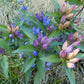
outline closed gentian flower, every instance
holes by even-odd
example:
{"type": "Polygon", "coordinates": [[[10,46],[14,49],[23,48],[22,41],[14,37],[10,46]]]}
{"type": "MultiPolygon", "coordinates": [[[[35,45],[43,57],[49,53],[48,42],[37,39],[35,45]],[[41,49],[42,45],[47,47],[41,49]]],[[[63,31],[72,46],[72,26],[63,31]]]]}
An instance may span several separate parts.
{"type": "Polygon", "coordinates": [[[12,28],[15,27],[15,23],[12,23],[11,26],[12,28]]]}
{"type": "Polygon", "coordinates": [[[38,51],[33,51],[33,56],[37,56],[38,55],[38,51]]]}
{"type": "Polygon", "coordinates": [[[47,31],[50,31],[50,26],[48,24],[47,29],[47,31]]]}
{"type": "Polygon", "coordinates": [[[63,58],[66,56],[66,51],[64,50],[63,49],[60,53],[60,57],[63,58]]]}
{"type": "Polygon", "coordinates": [[[23,19],[25,18],[21,17],[21,21],[25,20],[23,19]]]}
{"type": "Polygon", "coordinates": [[[4,51],[1,47],[0,50],[0,54],[4,54],[4,51]]]}
{"type": "Polygon", "coordinates": [[[18,30],[14,32],[15,35],[19,35],[20,31],[18,30]]]}
{"type": "Polygon", "coordinates": [[[10,33],[9,38],[14,38],[14,36],[15,35],[11,34],[10,33]]]}
{"type": "Polygon", "coordinates": [[[38,21],[39,20],[39,16],[36,12],[35,17],[38,21]]]}
{"type": "Polygon", "coordinates": [[[42,44],[47,42],[47,36],[44,36],[41,40],[41,42],[42,44]]]}
{"type": "Polygon", "coordinates": [[[22,38],[24,36],[22,34],[18,34],[17,36],[18,38],[22,38]]]}
{"type": "Polygon", "coordinates": [[[50,44],[45,43],[47,44],[43,44],[42,47],[42,49],[47,49],[49,45],[50,44]]]}
{"type": "Polygon", "coordinates": [[[38,41],[40,42],[43,37],[43,35],[41,31],[38,35],[38,41]]]}
{"type": "Polygon", "coordinates": [[[66,16],[64,16],[66,15],[62,16],[61,21],[62,24],[64,24],[66,20],[66,16]]]}
{"type": "Polygon", "coordinates": [[[75,41],[72,45],[75,47],[79,45],[80,43],[80,41],[75,41]]]}
{"type": "Polygon", "coordinates": [[[39,16],[39,20],[42,21],[43,19],[43,17],[44,13],[42,11],[39,16]]]}
{"type": "Polygon", "coordinates": [[[39,41],[38,40],[34,40],[33,43],[34,46],[37,47],[39,46],[39,41]]]}
{"type": "Polygon", "coordinates": [[[40,28],[37,28],[36,31],[37,34],[39,34],[40,30],[40,28]]]}
{"type": "Polygon", "coordinates": [[[33,27],[32,31],[35,32],[36,32],[36,27],[33,27]]]}
{"type": "Polygon", "coordinates": [[[48,39],[47,42],[49,44],[53,41],[53,37],[52,37],[48,39]]]}
{"type": "Polygon", "coordinates": [[[75,67],[74,63],[68,62],[67,65],[67,67],[71,69],[71,68],[75,68],[75,67]]]}
{"type": "Polygon", "coordinates": [[[71,32],[68,37],[69,42],[70,41],[73,41],[73,34],[71,32]]]}
{"type": "Polygon", "coordinates": [[[24,6],[24,3],[22,6],[22,10],[27,10],[27,8],[28,7],[24,6]]]}
{"type": "Polygon", "coordinates": [[[71,53],[73,49],[73,46],[71,45],[66,48],[66,53],[71,53]]]}

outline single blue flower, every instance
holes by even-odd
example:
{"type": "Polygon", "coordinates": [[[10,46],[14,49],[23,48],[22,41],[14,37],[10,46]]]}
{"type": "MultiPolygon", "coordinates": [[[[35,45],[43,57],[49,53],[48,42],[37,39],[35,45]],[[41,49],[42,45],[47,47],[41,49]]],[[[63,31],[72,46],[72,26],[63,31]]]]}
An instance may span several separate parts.
{"type": "Polygon", "coordinates": [[[15,27],[15,23],[12,23],[11,26],[12,28],[15,27]]]}
{"type": "Polygon", "coordinates": [[[51,68],[46,68],[46,72],[47,71],[51,68]]]}
{"type": "Polygon", "coordinates": [[[51,66],[53,64],[51,63],[46,63],[46,66],[51,66]]]}
{"type": "Polygon", "coordinates": [[[37,56],[38,55],[38,51],[33,51],[33,56],[37,56]]]}
{"type": "Polygon", "coordinates": [[[30,56],[29,56],[28,59],[32,57],[30,56]]]}
{"type": "Polygon", "coordinates": [[[14,39],[12,39],[12,43],[14,43],[14,39]]]}
{"type": "Polygon", "coordinates": [[[25,20],[23,19],[25,18],[21,17],[21,21],[25,20]]]}
{"type": "Polygon", "coordinates": [[[25,45],[29,44],[27,43],[29,42],[25,42],[25,45]]]}
{"type": "Polygon", "coordinates": [[[33,27],[32,31],[35,32],[36,32],[36,27],[33,27]]]}
{"type": "Polygon", "coordinates": [[[33,64],[32,67],[33,69],[35,66],[35,64],[33,64]]]}

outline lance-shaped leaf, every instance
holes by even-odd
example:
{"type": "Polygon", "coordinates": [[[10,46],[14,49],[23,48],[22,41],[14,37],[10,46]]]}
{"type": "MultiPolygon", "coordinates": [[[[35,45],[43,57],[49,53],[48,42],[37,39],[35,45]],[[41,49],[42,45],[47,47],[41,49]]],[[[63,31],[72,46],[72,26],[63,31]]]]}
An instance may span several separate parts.
{"type": "Polygon", "coordinates": [[[28,82],[31,76],[31,69],[29,69],[25,74],[25,78],[26,84],[28,84],[28,82]]]}
{"type": "Polygon", "coordinates": [[[29,38],[32,40],[35,40],[36,38],[36,36],[32,35],[34,34],[26,30],[24,30],[22,28],[22,30],[28,37],[29,38]]]}
{"type": "Polygon", "coordinates": [[[9,62],[8,61],[8,57],[7,56],[3,56],[0,61],[1,68],[3,73],[8,80],[8,66],[9,62]]]}
{"type": "Polygon", "coordinates": [[[7,51],[11,51],[11,49],[3,39],[0,39],[0,47],[1,47],[7,50],[7,51]]]}
{"type": "Polygon", "coordinates": [[[76,46],[79,48],[80,48],[80,50],[84,52],[84,46],[80,44],[81,45],[76,46]]]}
{"type": "Polygon", "coordinates": [[[31,68],[31,67],[34,63],[36,59],[37,58],[32,57],[29,59],[28,60],[26,63],[26,65],[24,71],[25,72],[31,68]]]}
{"type": "Polygon", "coordinates": [[[46,62],[53,63],[57,63],[62,61],[60,60],[58,55],[51,55],[51,56],[40,58],[41,60],[46,62]]]}
{"type": "Polygon", "coordinates": [[[0,24],[0,31],[5,32],[7,31],[7,26],[3,25],[0,24]]]}
{"type": "Polygon", "coordinates": [[[66,73],[69,79],[71,84],[76,84],[75,81],[75,75],[73,69],[71,69],[64,67],[66,73]]]}
{"type": "Polygon", "coordinates": [[[59,3],[54,0],[51,0],[53,5],[54,5],[57,11],[59,11],[60,7],[60,5],[58,4],[59,3]]]}
{"type": "Polygon", "coordinates": [[[14,53],[25,52],[30,53],[28,52],[33,52],[35,50],[33,45],[27,45],[23,46],[12,52],[14,53]]]}
{"type": "Polygon", "coordinates": [[[84,57],[84,54],[82,53],[77,54],[75,57],[81,59],[84,57]]]}
{"type": "Polygon", "coordinates": [[[39,72],[37,72],[35,77],[34,78],[34,84],[40,84],[41,81],[39,76],[39,72]]]}
{"type": "Polygon", "coordinates": [[[60,31],[58,30],[54,30],[49,36],[50,37],[48,38],[53,37],[54,39],[60,36],[60,31]]]}

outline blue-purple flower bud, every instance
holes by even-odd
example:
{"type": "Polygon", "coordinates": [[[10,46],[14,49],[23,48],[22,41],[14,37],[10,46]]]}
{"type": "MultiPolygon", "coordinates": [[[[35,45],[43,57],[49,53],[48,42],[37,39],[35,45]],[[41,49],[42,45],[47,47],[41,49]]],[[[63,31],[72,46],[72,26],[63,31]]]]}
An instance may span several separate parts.
{"type": "Polygon", "coordinates": [[[33,27],[32,31],[35,32],[36,32],[36,27],[33,27]]]}
{"type": "Polygon", "coordinates": [[[24,54],[23,51],[20,55],[21,59],[24,55],[24,54]]]}
{"type": "Polygon", "coordinates": [[[80,41],[75,41],[72,45],[75,47],[79,45],[80,43],[80,41]]]}
{"type": "Polygon", "coordinates": [[[63,49],[60,53],[60,57],[63,58],[66,56],[66,51],[64,50],[63,49]]]}
{"type": "Polygon", "coordinates": [[[53,41],[53,37],[52,37],[48,39],[47,42],[49,44],[53,41]]]}
{"type": "Polygon", "coordinates": [[[18,2],[19,4],[24,2],[22,1],[24,0],[19,0],[18,2]]]}
{"type": "Polygon", "coordinates": [[[66,20],[66,16],[64,16],[66,15],[62,16],[61,21],[62,24],[64,24],[66,20]]]}
{"type": "Polygon", "coordinates": [[[40,42],[43,37],[43,35],[41,31],[38,35],[38,41],[40,42]]]}
{"type": "Polygon", "coordinates": [[[40,28],[37,28],[36,31],[37,34],[39,34],[40,30],[40,28]]]}
{"type": "Polygon", "coordinates": [[[32,57],[30,56],[29,56],[28,59],[32,57]]]}
{"type": "Polygon", "coordinates": [[[46,66],[51,66],[53,64],[51,63],[46,63],[46,66]]]}
{"type": "Polygon", "coordinates": [[[12,23],[11,26],[12,28],[15,27],[15,23],[12,23]]]}
{"type": "Polygon", "coordinates": [[[47,71],[51,68],[46,68],[46,72],[47,71]]]}
{"type": "Polygon", "coordinates": [[[38,40],[34,40],[33,43],[34,46],[37,47],[39,46],[39,41],[38,40]]]}
{"type": "Polygon", "coordinates": [[[43,17],[44,13],[42,11],[39,16],[39,20],[42,21],[43,19],[43,17]]]}
{"type": "Polygon", "coordinates": [[[47,36],[44,36],[41,40],[42,45],[43,44],[47,42],[47,36]]]}
{"type": "Polygon", "coordinates": [[[43,44],[42,47],[42,49],[47,49],[49,45],[50,44],[43,44]]]}
{"type": "Polygon", "coordinates": [[[35,17],[38,21],[39,20],[39,16],[36,12],[35,17]]]}
{"type": "Polygon", "coordinates": [[[65,53],[71,53],[73,49],[73,46],[71,45],[67,47],[65,51],[67,52],[65,53]]]}
{"type": "Polygon", "coordinates": [[[33,56],[37,56],[38,55],[38,51],[33,51],[33,56]]]}
{"type": "Polygon", "coordinates": [[[15,35],[19,35],[20,31],[18,30],[14,32],[15,35]]]}
{"type": "Polygon", "coordinates": [[[68,37],[69,42],[70,41],[73,41],[73,34],[71,32],[68,37]]]}
{"type": "Polygon", "coordinates": [[[33,64],[32,67],[33,69],[35,66],[35,64],[33,64]]]}
{"type": "Polygon", "coordinates": [[[22,34],[18,34],[17,36],[18,38],[22,38],[24,36],[22,34]]]}
{"type": "Polygon", "coordinates": [[[14,36],[15,35],[11,34],[10,33],[9,38],[14,38],[14,36]]]}
{"type": "Polygon", "coordinates": [[[0,50],[0,54],[4,54],[4,51],[1,47],[0,50]]]}

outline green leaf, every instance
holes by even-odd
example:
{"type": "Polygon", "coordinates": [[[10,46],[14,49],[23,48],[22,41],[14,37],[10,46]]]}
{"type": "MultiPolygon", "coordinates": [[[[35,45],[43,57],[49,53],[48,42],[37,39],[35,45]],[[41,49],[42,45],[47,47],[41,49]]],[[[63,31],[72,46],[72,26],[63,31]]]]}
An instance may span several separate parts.
{"type": "Polygon", "coordinates": [[[71,84],[76,84],[75,81],[75,75],[73,69],[71,69],[64,67],[66,68],[64,68],[67,75],[69,79],[71,84]]]}
{"type": "Polygon", "coordinates": [[[51,0],[52,2],[52,3],[56,9],[58,12],[60,8],[60,6],[55,0],[51,0]]]}
{"type": "Polygon", "coordinates": [[[58,45],[62,45],[64,43],[60,42],[54,41],[50,44],[50,47],[56,47],[58,45]]]}
{"type": "Polygon", "coordinates": [[[35,40],[36,38],[36,36],[32,35],[34,34],[26,30],[22,30],[31,40],[35,40]]]}
{"type": "Polygon", "coordinates": [[[54,12],[50,13],[46,13],[45,16],[49,16],[56,17],[60,17],[61,16],[60,12],[54,12]]]}
{"type": "Polygon", "coordinates": [[[31,76],[31,69],[29,69],[25,74],[25,78],[26,84],[28,84],[28,82],[31,76]]]}
{"type": "Polygon", "coordinates": [[[60,31],[59,30],[55,30],[49,35],[49,39],[51,37],[56,38],[60,36],[60,31]]]}
{"type": "Polygon", "coordinates": [[[1,59],[0,63],[2,71],[7,79],[8,79],[8,66],[9,62],[8,61],[8,57],[7,56],[3,56],[1,59]]]}
{"type": "Polygon", "coordinates": [[[37,72],[35,77],[34,78],[34,84],[40,84],[40,81],[39,72],[37,72]]]}
{"type": "Polygon", "coordinates": [[[84,52],[84,46],[80,44],[81,45],[76,46],[79,48],[80,48],[80,50],[84,52]]]}
{"type": "Polygon", "coordinates": [[[59,30],[55,30],[49,35],[49,39],[50,37],[57,38],[59,35],[60,37],[60,31],[59,30]]]}
{"type": "MultiPolygon", "coordinates": [[[[45,82],[45,62],[39,59],[37,60],[37,64],[39,75],[40,79],[44,80],[45,82]]],[[[45,53],[44,52],[40,50],[39,55],[39,57],[45,57],[45,53]]]]}
{"type": "Polygon", "coordinates": [[[14,53],[25,52],[30,53],[28,52],[33,52],[34,50],[34,46],[32,45],[27,45],[23,46],[12,52],[14,53]]]}
{"type": "Polygon", "coordinates": [[[13,51],[11,49],[3,39],[0,39],[0,47],[1,47],[7,50],[8,51],[13,51]]]}
{"type": "Polygon", "coordinates": [[[76,57],[82,59],[84,57],[84,53],[80,53],[75,56],[76,57]]]}
{"type": "Polygon", "coordinates": [[[41,60],[46,62],[53,63],[61,62],[61,59],[60,61],[59,56],[55,55],[51,55],[51,56],[40,58],[41,60]]]}
{"type": "Polygon", "coordinates": [[[31,68],[31,67],[34,63],[36,59],[37,58],[32,57],[29,59],[28,60],[25,67],[24,72],[25,72],[31,68]]]}
{"type": "Polygon", "coordinates": [[[82,5],[81,0],[66,0],[64,1],[69,1],[71,3],[69,4],[74,4],[81,5],[81,3],[82,5]]]}
{"type": "Polygon", "coordinates": [[[5,32],[7,32],[7,26],[3,25],[0,24],[0,31],[5,32]]]}

